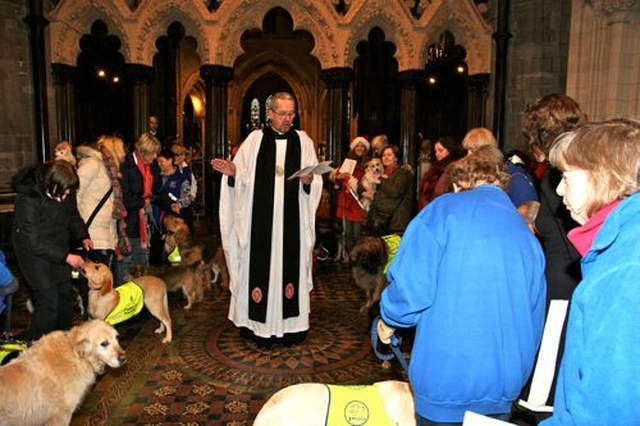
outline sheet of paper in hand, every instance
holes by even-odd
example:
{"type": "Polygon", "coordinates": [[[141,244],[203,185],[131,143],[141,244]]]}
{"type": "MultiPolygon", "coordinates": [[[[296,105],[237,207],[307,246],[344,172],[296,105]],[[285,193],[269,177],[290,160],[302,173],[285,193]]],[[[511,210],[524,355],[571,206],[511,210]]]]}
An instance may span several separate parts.
{"type": "Polygon", "coordinates": [[[316,174],[323,174],[332,171],[333,169],[331,166],[332,160],[328,160],[318,164],[304,167],[297,171],[287,178],[287,181],[291,181],[293,179],[297,177],[304,176],[311,173],[316,174]]]}
{"type": "Polygon", "coordinates": [[[345,159],[338,172],[341,173],[348,173],[352,175],[354,174],[354,171],[357,163],[356,160],[347,158],[348,159],[345,159]]]}

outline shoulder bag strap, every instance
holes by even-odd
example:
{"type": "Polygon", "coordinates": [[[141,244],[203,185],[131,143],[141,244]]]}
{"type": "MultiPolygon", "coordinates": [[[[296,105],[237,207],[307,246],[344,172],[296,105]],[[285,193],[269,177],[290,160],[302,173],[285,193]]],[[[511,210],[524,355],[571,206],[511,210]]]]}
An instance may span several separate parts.
{"type": "Polygon", "coordinates": [[[93,211],[91,215],[88,219],[86,223],[87,228],[89,228],[95,217],[107,200],[111,194],[113,190],[113,188],[111,187],[96,206],[93,211]]]}

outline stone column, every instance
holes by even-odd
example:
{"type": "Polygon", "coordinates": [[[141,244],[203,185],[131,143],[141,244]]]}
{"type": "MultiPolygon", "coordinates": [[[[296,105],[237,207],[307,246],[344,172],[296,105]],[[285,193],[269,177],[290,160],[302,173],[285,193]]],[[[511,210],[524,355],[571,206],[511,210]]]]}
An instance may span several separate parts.
{"type": "Polygon", "coordinates": [[[348,100],[349,83],[354,78],[353,69],[337,67],[328,69],[321,70],[320,77],[327,87],[327,139],[325,149],[325,158],[334,160],[333,165],[337,167],[342,163],[342,156],[347,152],[351,138],[349,124],[350,119],[349,115],[348,100]]]}
{"type": "Polygon", "coordinates": [[[398,77],[400,86],[400,133],[398,142],[402,157],[400,161],[405,164],[410,164],[415,171],[416,168],[420,144],[417,127],[418,91],[420,82],[424,77],[424,70],[407,70],[399,73],[398,77]]]}
{"type": "Polygon", "coordinates": [[[489,74],[475,74],[468,77],[468,100],[467,123],[467,128],[470,129],[477,127],[486,127],[486,105],[487,105],[489,81],[490,81],[489,74]]]}
{"type": "Polygon", "coordinates": [[[513,36],[509,31],[509,4],[510,0],[498,0],[497,30],[492,36],[496,41],[495,77],[494,98],[494,108],[493,131],[501,149],[504,145],[503,136],[505,109],[506,86],[507,82],[506,74],[507,70],[507,52],[508,40],[513,36]]]}
{"type": "Polygon", "coordinates": [[[126,127],[129,131],[128,134],[124,135],[126,143],[133,144],[141,134],[146,131],[147,121],[150,111],[151,84],[153,80],[153,68],[142,64],[125,64],[125,71],[130,112],[128,116],[130,120],[126,127]]]}
{"type": "Polygon", "coordinates": [[[52,63],[52,73],[54,81],[56,108],[57,138],[59,142],[64,140],[72,142],[74,145],[80,143],[76,139],[76,118],[77,120],[75,105],[75,85],[74,83],[77,72],[75,67],[69,65],[58,63],[52,63]]]}
{"type": "Polygon", "coordinates": [[[213,214],[216,220],[218,216],[218,202],[220,175],[213,173],[209,163],[210,159],[217,157],[225,157],[229,156],[227,141],[228,82],[233,78],[233,68],[217,65],[203,65],[200,69],[200,75],[204,81],[206,94],[206,112],[204,130],[204,148],[202,154],[205,172],[203,176],[202,188],[204,189],[204,197],[203,202],[208,216],[213,214]]]}
{"type": "Polygon", "coordinates": [[[34,116],[35,132],[37,147],[36,151],[39,162],[52,158],[52,150],[50,144],[49,131],[47,95],[47,84],[46,80],[47,64],[45,49],[45,27],[50,23],[43,15],[43,0],[29,0],[29,13],[23,20],[28,24],[30,32],[30,46],[31,68],[34,97],[34,116]]]}

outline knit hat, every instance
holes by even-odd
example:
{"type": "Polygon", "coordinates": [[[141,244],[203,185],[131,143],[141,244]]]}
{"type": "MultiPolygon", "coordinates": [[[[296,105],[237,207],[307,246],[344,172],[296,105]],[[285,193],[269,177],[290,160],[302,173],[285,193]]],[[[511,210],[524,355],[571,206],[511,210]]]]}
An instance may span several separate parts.
{"type": "Polygon", "coordinates": [[[353,139],[350,145],[351,150],[355,149],[356,145],[361,144],[363,144],[368,151],[370,149],[370,145],[369,141],[365,138],[361,136],[357,136],[357,137],[353,139]]]}

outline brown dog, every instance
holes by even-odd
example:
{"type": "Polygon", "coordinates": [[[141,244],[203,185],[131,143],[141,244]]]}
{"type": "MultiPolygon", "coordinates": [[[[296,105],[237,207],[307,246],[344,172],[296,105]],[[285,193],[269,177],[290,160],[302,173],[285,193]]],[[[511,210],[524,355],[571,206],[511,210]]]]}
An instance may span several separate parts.
{"type": "Polygon", "coordinates": [[[346,387],[346,404],[338,404],[326,385],[318,383],[306,383],[293,385],[282,389],[269,398],[258,414],[253,424],[255,426],[277,425],[282,426],[295,426],[303,424],[307,426],[323,426],[327,424],[337,424],[328,420],[334,415],[328,410],[334,410],[333,405],[337,405],[338,416],[341,420],[340,424],[365,424],[374,414],[372,404],[378,403],[379,414],[387,414],[391,421],[380,424],[392,424],[402,426],[412,426],[416,424],[412,392],[408,383],[397,381],[385,381],[376,383],[372,387],[378,390],[378,401],[371,403],[362,397],[363,391],[361,386],[346,387]]]}
{"type": "Polygon", "coordinates": [[[175,216],[168,216],[164,218],[163,223],[166,233],[164,241],[164,249],[168,256],[169,260],[172,264],[187,265],[200,264],[200,269],[202,276],[202,281],[207,288],[211,287],[213,271],[216,281],[219,275],[222,280],[222,288],[229,288],[229,276],[222,247],[215,247],[211,238],[206,239],[193,237],[183,219],[175,216]]]}
{"type": "Polygon", "coordinates": [[[136,265],[130,268],[125,274],[126,280],[133,280],[139,277],[148,275],[157,277],[163,280],[166,286],[168,291],[182,290],[187,302],[183,309],[191,309],[193,303],[203,301],[203,285],[201,281],[202,275],[200,272],[200,264],[186,266],[182,265],[170,266],[160,266],[136,265]]]}
{"type": "Polygon", "coordinates": [[[85,395],[94,383],[97,375],[103,373],[105,366],[116,368],[122,366],[125,361],[125,352],[120,346],[115,328],[103,321],[96,320],[86,322],[67,331],[54,331],[42,337],[18,357],[0,369],[0,425],[68,425],[76,408],[80,405],[85,395]]]}
{"type": "Polygon", "coordinates": [[[165,283],[160,278],[152,276],[143,276],[136,278],[129,283],[124,284],[115,289],[113,285],[113,276],[108,266],[101,263],[95,263],[86,259],[84,266],[80,271],[88,280],[89,291],[88,310],[92,318],[102,319],[113,325],[122,322],[140,312],[142,306],[146,307],[151,314],[160,321],[160,327],[154,331],[158,334],[167,331],[162,343],[170,343],[172,339],[172,322],[169,312],[167,290],[165,283]],[[133,307],[128,302],[136,302],[133,307]]]}
{"type": "Polygon", "coordinates": [[[385,267],[389,260],[389,246],[384,237],[370,236],[364,236],[356,245],[352,250],[350,254],[350,259],[352,266],[352,275],[357,286],[365,290],[366,296],[366,300],[360,310],[363,313],[367,312],[380,298],[381,293],[388,284],[384,272],[385,267]]]}

